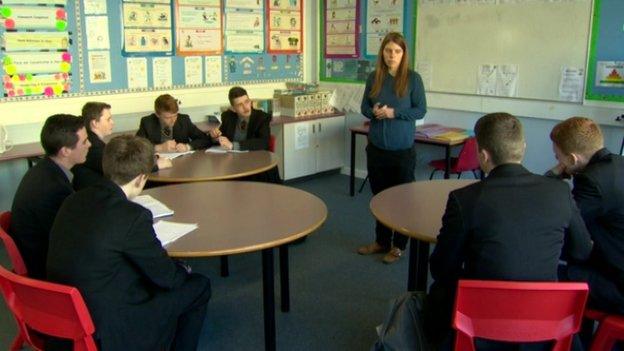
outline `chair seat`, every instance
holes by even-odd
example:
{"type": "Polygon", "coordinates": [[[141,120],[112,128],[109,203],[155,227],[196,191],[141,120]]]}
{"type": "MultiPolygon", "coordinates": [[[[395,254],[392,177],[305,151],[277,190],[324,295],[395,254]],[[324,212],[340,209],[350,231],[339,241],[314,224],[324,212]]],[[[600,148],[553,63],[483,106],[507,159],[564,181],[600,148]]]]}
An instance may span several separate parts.
{"type": "MultiPolygon", "coordinates": [[[[444,159],[440,159],[436,160],[433,160],[428,163],[429,165],[437,170],[439,170],[444,171],[446,167],[446,160],[444,159]]],[[[451,165],[450,172],[453,173],[458,173],[456,167],[458,159],[457,157],[452,157],[450,161],[451,165]]]]}
{"type": "Polygon", "coordinates": [[[598,321],[602,321],[604,318],[608,316],[608,313],[598,310],[590,309],[586,309],[584,313],[584,318],[585,318],[598,321]]]}

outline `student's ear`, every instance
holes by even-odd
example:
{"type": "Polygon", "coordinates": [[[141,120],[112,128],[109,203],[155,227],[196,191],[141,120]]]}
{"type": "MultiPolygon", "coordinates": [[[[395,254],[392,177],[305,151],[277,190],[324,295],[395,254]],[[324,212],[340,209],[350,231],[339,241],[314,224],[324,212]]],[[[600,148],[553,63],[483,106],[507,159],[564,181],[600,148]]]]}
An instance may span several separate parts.
{"type": "Polygon", "coordinates": [[[64,158],[69,156],[71,153],[72,149],[68,147],[64,146],[58,151],[57,156],[64,158]]]}
{"type": "Polygon", "coordinates": [[[136,177],[135,177],[133,181],[133,185],[137,188],[138,188],[142,189],[144,186],[147,180],[147,175],[145,174],[141,174],[136,177]]]}

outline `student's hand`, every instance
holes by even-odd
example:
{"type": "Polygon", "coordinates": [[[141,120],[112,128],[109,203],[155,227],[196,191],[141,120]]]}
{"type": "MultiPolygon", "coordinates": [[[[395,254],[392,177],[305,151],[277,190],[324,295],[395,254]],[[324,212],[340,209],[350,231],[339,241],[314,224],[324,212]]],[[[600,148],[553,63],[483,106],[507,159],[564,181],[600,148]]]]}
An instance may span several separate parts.
{"type": "Polygon", "coordinates": [[[391,119],[394,118],[394,109],[389,107],[386,105],[381,106],[378,102],[373,108],[373,112],[376,118],[379,119],[383,119],[387,118],[391,119]]]}
{"type": "Polygon", "coordinates": [[[177,145],[176,143],[175,150],[178,152],[186,152],[191,150],[191,148],[189,144],[183,143],[178,143],[177,145]]]}
{"type": "Polygon", "coordinates": [[[565,165],[561,164],[563,163],[558,163],[555,167],[551,168],[550,172],[551,172],[555,175],[561,178],[569,178],[571,177],[569,173],[567,171],[565,165]]]}
{"type": "Polygon", "coordinates": [[[156,162],[159,170],[170,168],[172,167],[172,161],[169,159],[163,157],[159,157],[156,162]]]}
{"type": "Polygon", "coordinates": [[[173,140],[169,140],[155,146],[155,151],[158,152],[172,152],[176,151],[176,142],[173,140]]]}
{"type": "Polygon", "coordinates": [[[210,135],[212,139],[216,139],[220,137],[222,134],[219,128],[215,128],[209,131],[209,135],[210,135]]]}
{"type": "Polygon", "coordinates": [[[232,150],[233,146],[232,142],[226,137],[222,136],[221,135],[218,139],[219,142],[221,147],[227,150],[232,150]]]}

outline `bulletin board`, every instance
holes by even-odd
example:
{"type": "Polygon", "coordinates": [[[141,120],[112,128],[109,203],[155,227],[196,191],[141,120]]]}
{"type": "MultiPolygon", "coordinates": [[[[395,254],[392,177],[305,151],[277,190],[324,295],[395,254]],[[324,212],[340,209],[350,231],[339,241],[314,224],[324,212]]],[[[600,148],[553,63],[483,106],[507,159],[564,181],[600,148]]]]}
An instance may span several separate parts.
{"type": "Polygon", "coordinates": [[[0,60],[3,65],[3,83],[0,87],[0,101],[15,101],[64,97],[108,94],[245,84],[296,81],[303,80],[303,0],[0,0],[0,60]]]}
{"type": "Polygon", "coordinates": [[[444,0],[420,0],[418,9],[417,28],[416,67],[422,77],[427,91],[436,92],[509,97],[556,101],[582,102],[591,15],[592,0],[465,0],[457,3],[444,0]]]}
{"type": "MultiPolygon", "coordinates": [[[[364,82],[375,67],[379,46],[385,35],[392,31],[403,33],[408,44],[415,41],[415,28],[416,6],[415,1],[405,0],[320,0],[319,5],[320,20],[321,25],[319,38],[320,42],[319,73],[321,81],[344,82],[364,82]]],[[[414,46],[409,47],[410,62],[413,61],[414,46]]]]}
{"type": "Polygon", "coordinates": [[[601,101],[624,102],[624,1],[618,0],[594,0],[594,5],[591,40],[585,100],[601,101]]]}

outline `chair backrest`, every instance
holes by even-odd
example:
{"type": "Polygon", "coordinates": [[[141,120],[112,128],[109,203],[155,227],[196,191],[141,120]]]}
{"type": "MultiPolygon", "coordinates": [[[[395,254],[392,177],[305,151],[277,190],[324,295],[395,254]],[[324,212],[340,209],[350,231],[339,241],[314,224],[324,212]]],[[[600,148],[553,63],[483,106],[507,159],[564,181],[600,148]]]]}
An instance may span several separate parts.
{"type": "Polygon", "coordinates": [[[6,302],[18,322],[28,341],[32,344],[32,339],[30,335],[30,329],[41,333],[61,338],[74,340],[74,351],[81,350],[98,351],[92,336],[95,329],[92,319],[79,291],[74,287],[37,280],[15,274],[0,266],[0,284],[4,289],[6,302]]]}
{"type": "Polygon", "coordinates": [[[276,139],[275,135],[271,134],[269,140],[268,151],[273,152],[275,152],[276,139]]]}
{"type": "Polygon", "coordinates": [[[552,349],[558,351],[569,350],[573,334],[579,330],[588,293],[587,283],[532,282],[486,281],[460,280],[456,296],[453,326],[457,331],[455,350],[474,350],[474,337],[498,341],[519,342],[556,341],[552,349]]]}
{"type": "Polygon", "coordinates": [[[478,157],[477,144],[475,137],[471,137],[466,140],[458,156],[458,159],[455,168],[457,172],[461,172],[475,170],[480,168],[478,157]]]}
{"type": "Polygon", "coordinates": [[[18,274],[23,276],[27,276],[27,270],[25,264],[21,255],[14,241],[8,234],[11,218],[11,212],[7,211],[0,214],[0,240],[3,242],[12,266],[14,272],[18,274]]]}

